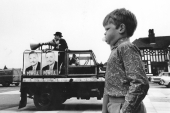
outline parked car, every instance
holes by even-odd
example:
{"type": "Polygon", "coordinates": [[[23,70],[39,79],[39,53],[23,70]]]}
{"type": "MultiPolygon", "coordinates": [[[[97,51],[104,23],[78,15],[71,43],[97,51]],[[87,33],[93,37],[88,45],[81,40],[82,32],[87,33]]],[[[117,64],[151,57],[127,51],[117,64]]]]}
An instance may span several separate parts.
{"type": "Polygon", "coordinates": [[[151,82],[160,84],[160,81],[162,74],[157,75],[159,76],[152,76],[150,80],[151,82]]]}
{"type": "Polygon", "coordinates": [[[170,72],[164,73],[164,76],[161,77],[160,82],[161,85],[165,85],[166,87],[170,88],[170,72]]]}
{"type": "Polygon", "coordinates": [[[170,72],[162,72],[157,76],[152,76],[151,78],[151,82],[156,83],[160,84],[158,85],[163,85],[160,80],[161,80],[162,77],[167,76],[168,73],[169,75],[170,72]]]}

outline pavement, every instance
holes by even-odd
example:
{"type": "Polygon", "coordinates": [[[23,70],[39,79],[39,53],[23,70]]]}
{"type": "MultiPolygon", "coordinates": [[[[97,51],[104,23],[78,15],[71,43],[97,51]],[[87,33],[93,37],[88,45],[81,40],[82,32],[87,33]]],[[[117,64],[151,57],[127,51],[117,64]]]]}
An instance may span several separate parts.
{"type": "Polygon", "coordinates": [[[156,89],[152,88],[150,88],[147,95],[143,101],[145,105],[147,112],[148,113],[170,113],[170,88],[165,88],[167,89],[167,93],[165,96],[165,93],[162,93],[161,90],[156,89]]]}
{"type": "MultiPolygon", "coordinates": [[[[167,88],[162,86],[161,88],[150,88],[147,95],[146,96],[143,101],[147,111],[147,113],[170,113],[170,88],[167,88]]],[[[14,112],[26,112],[25,110],[21,110],[17,111],[18,107],[12,107],[14,108],[5,109],[7,110],[3,110],[1,111],[0,109],[0,113],[14,113],[13,109],[14,110],[16,111],[14,112]]],[[[77,101],[75,100],[77,99],[71,99],[69,100],[68,98],[67,103],[73,102],[76,103],[74,102],[83,103],[87,103],[85,102],[89,103],[89,102],[90,101],[83,101],[85,100],[77,101]]],[[[0,94],[4,95],[5,94],[19,94],[19,91],[10,91],[8,92],[0,93],[0,94]]],[[[97,113],[101,113],[101,110],[99,109],[96,111],[97,110],[93,111],[82,111],[81,113],[97,113]]],[[[96,104],[96,102],[97,100],[97,104],[101,104],[100,105],[102,104],[102,100],[100,100],[92,99],[90,102],[91,104],[92,103],[96,104]]],[[[48,111],[51,113],[55,112],[56,113],[65,113],[69,111],[64,112],[65,111],[48,111]]],[[[29,111],[32,113],[39,113],[43,111],[41,111],[29,111]]],[[[28,103],[27,107],[30,108],[31,108],[32,105],[31,104],[29,105],[28,103]]],[[[68,112],[71,113],[75,111],[70,111],[68,112]]],[[[79,111],[75,112],[77,113],[79,113],[81,112],[79,111]]]]}

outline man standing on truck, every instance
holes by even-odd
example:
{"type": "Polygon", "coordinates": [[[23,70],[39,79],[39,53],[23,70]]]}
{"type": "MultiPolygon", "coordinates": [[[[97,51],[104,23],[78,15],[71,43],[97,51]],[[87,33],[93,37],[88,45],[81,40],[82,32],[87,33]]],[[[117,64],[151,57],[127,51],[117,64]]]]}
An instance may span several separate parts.
{"type": "Polygon", "coordinates": [[[66,41],[64,41],[66,40],[61,37],[63,37],[61,32],[57,32],[54,34],[54,38],[51,42],[50,40],[50,43],[54,43],[55,45],[53,49],[55,50],[59,50],[60,51],[59,53],[58,62],[58,66],[60,70],[61,63],[63,67],[64,63],[64,58],[65,54],[64,51],[68,49],[68,46],[66,41]]]}
{"type": "Polygon", "coordinates": [[[69,48],[68,47],[66,40],[65,42],[65,39],[61,38],[63,37],[61,32],[56,32],[54,35],[54,39],[51,41],[57,45],[59,46],[56,46],[55,45],[54,50],[64,51],[69,48]]]}

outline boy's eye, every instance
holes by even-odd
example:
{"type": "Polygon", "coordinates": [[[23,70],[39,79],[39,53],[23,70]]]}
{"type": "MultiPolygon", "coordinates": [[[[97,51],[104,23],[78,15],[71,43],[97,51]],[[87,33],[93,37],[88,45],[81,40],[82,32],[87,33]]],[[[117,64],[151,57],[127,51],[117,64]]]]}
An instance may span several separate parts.
{"type": "Polygon", "coordinates": [[[108,29],[110,28],[106,28],[106,31],[110,30],[108,29]]]}
{"type": "Polygon", "coordinates": [[[106,31],[110,30],[108,29],[110,28],[106,28],[106,31]]]}

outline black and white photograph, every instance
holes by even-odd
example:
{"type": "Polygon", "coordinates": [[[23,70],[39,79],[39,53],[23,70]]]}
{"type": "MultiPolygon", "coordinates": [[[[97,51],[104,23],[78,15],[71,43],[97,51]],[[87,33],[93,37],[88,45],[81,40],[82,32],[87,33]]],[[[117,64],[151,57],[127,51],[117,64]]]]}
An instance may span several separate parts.
{"type": "Polygon", "coordinates": [[[170,113],[170,17],[169,10],[170,12],[169,0],[0,0],[0,82],[0,113],[66,113],[170,113]]]}

